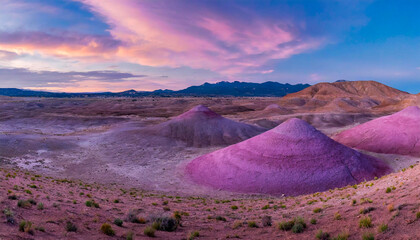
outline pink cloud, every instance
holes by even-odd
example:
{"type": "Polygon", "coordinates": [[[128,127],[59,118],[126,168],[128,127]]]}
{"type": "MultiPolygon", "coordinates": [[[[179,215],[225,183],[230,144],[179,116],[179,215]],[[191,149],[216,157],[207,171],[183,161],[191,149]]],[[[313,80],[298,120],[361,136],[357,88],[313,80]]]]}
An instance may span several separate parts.
{"type": "Polygon", "coordinates": [[[111,27],[109,31],[113,37],[123,43],[118,50],[117,57],[128,61],[151,66],[166,66],[175,67],[186,66],[207,69],[229,75],[245,72],[249,69],[260,67],[269,60],[287,58],[305,51],[316,48],[324,42],[320,39],[312,39],[301,34],[298,27],[289,21],[280,21],[250,14],[246,22],[231,18],[228,14],[224,14],[201,7],[181,6],[184,2],[178,1],[174,2],[123,0],[116,1],[110,0],[80,0],[98,14],[100,14],[111,27]],[[174,7],[174,3],[179,5],[174,7]]]}
{"type": "Polygon", "coordinates": [[[73,58],[102,60],[111,58],[116,54],[120,43],[110,37],[104,36],[87,35],[71,32],[62,32],[54,34],[50,34],[42,32],[0,32],[0,51],[7,51],[11,53],[29,53],[38,51],[45,54],[60,57],[68,57],[73,58]]]}
{"type": "MultiPolygon", "coordinates": [[[[269,60],[288,58],[292,56],[318,47],[324,43],[323,39],[309,37],[304,32],[305,24],[297,23],[290,19],[267,17],[253,13],[251,8],[245,11],[239,6],[233,6],[232,12],[216,10],[205,6],[205,1],[174,1],[100,0],[78,0],[87,6],[93,12],[104,19],[109,26],[110,36],[85,34],[73,32],[53,31],[46,32],[32,31],[0,32],[0,51],[18,54],[31,53],[39,53],[59,57],[88,61],[127,61],[149,66],[187,67],[210,70],[224,75],[228,77],[240,73],[268,73],[264,66],[269,60]]],[[[43,11],[56,11],[47,8],[43,11]]]]}

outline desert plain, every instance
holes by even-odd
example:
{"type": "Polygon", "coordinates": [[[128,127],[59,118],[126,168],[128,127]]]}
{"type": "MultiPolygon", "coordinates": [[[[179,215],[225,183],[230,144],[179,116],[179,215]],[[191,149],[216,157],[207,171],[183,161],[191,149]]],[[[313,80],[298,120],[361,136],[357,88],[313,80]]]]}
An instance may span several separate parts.
{"type": "Polygon", "coordinates": [[[406,93],[372,81],[321,83],[284,97],[190,97],[168,98],[161,97],[127,98],[34,98],[0,97],[0,204],[2,215],[0,226],[0,239],[131,239],[148,239],[153,235],[157,239],[339,239],[420,239],[419,138],[420,96],[406,93]],[[168,221],[174,225],[167,229],[163,227],[168,221]],[[200,160],[200,168],[194,166],[200,160]],[[159,223],[161,227],[152,226],[159,223]]]}

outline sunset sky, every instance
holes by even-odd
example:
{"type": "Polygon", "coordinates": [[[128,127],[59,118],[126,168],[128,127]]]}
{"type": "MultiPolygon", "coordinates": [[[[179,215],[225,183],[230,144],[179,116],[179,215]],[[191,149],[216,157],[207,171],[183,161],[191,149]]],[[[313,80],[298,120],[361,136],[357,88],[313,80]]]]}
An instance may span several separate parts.
{"type": "Polygon", "coordinates": [[[0,0],[0,87],[6,87],[75,92],[171,89],[175,90],[207,82],[230,81],[298,83],[315,83],[340,79],[355,80],[374,80],[413,93],[420,93],[420,1],[384,1],[333,0],[318,1],[302,0],[283,1],[211,0],[0,0]]]}

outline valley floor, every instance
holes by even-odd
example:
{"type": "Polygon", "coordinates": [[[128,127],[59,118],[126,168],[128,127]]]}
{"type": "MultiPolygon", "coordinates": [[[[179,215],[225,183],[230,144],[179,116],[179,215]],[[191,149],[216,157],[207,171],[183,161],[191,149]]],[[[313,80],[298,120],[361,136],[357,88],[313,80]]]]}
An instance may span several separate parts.
{"type": "Polygon", "coordinates": [[[156,192],[120,188],[117,184],[87,184],[82,182],[48,177],[16,169],[3,168],[0,172],[0,203],[2,220],[0,224],[0,239],[125,239],[130,232],[137,239],[149,238],[143,233],[145,229],[153,224],[154,219],[161,217],[174,217],[179,220],[179,226],[174,232],[155,231],[156,239],[186,239],[195,231],[199,231],[199,239],[225,239],[229,238],[250,239],[315,239],[320,231],[330,234],[331,238],[341,235],[353,239],[361,239],[364,234],[372,234],[377,239],[420,239],[420,191],[419,186],[420,166],[412,166],[400,172],[391,174],[376,180],[325,192],[295,197],[255,197],[228,199],[171,196],[156,192]],[[280,223],[292,220],[301,216],[307,227],[301,229],[301,234],[279,229],[280,223]],[[108,222],[116,235],[112,236],[105,235],[101,230],[101,226],[108,222]],[[31,227],[25,227],[20,231],[19,226],[24,221],[32,223],[31,227]],[[69,231],[68,221],[76,226],[76,232],[69,231]],[[123,220],[122,226],[118,226],[114,223],[115,219],[123,220]],[[133,212],[138,223],[129,222],[134,219],[128,215],[133,212]],[[271,217],[271,221],[267,221],[267,216],[271,217]]]}

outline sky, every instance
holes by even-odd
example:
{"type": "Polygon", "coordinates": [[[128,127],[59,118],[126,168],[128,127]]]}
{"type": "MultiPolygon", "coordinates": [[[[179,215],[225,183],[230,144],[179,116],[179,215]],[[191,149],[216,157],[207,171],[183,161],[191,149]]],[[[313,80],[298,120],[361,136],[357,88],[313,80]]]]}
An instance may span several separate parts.
{"type": "Polygon", "coordinates": [[[206,82],[233,81],[259,82],[274,81],[284,83],[306,83],[331,82],[342,79],[349,80],[374,80],[411,93],[420,93],[420,3],[415,0],[396,1],[388,0],[220,0],[0,0],[0,88],[8,87],[64,92],[84,92],[169,89],[176,90],[206,82]]]}

